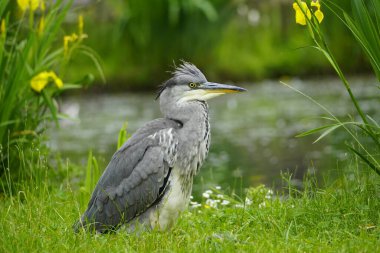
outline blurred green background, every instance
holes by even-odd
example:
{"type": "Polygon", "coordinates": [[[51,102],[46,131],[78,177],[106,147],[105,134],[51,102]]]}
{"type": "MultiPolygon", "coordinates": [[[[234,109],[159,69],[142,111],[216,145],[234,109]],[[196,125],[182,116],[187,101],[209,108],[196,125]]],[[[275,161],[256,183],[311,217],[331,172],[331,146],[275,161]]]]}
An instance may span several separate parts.
{"type": "MultiPolygon", "coordinates": [[[[199,194],[212,183],[238,190],[263,183],[279,187],[282,181],[282,171],[294,174],[295,185],[301,186],[304,174],[319,174],[323,171],[334,173],[334,169],[349,161],[347,153],[348,134],[341,129],[314,145],[315,136],[296,138],[297,134],[328,124],[325,112],[303,96],[280,84],[279,79],[303,91],[331,110],[337,117],[355,122],[358,115],[341,81],[323,55],[314,47],[307,27],[296,24],[292,0],[115,0],[111,1],[67,0],[68,16],[58,0],[46,0],[47,7],[23,13],[17,1],[0,2],[12,11],[2,30],[8,29],[0,38],[7,38],[7,52],[23,52],[23,57],[5,57],[18,72],[11,72],[4,68],[3,75],[7,88],[13,96],[3,95],[19,102],[3,102],[3,108],[12,105],[15,113],[5,110],[3,127],[19,122],[13,129],[16,141],[34,139],[29,130],[42,131],[48,129],[46,141],[53,154],[86,167],[89,150],[98,160],[102,171],[114,152],[119,131],[127,120],[129,133],[133,133],[146,122],[162,116],[154,97],[156,87],[170,77],[170,71],[183,60],[192,62],[202,70],[210,81],[225,83],[237,83],[247,88],[248,92],[234,96],[224,96],[209,102],[213,137],[209,158],[195,184],[194,192],[199,194]],[[64,83],[64,88],[81,88],[96,80],[90,89],[65,90],[63,98],[59,96],[54,104],[30,89],[30,80],[45,70],[54,70],[64,83]],[[48,124],[42,126],[47,105],[61,113],[58,128],[48,124]],[[11,39],[18,34],[18,28],[21,35],[19,41],[11,39]],[[34,125],[24,122],[25,114],[34,125]],[[62,19],[56,19],[56,13],[63,13],[62,19]],[[33,45],[23,50],[26,41],[33,45]],[[82,31],[82,15],[84,19],[84,35],[82,31]],[[47,27],[41,26],[46,18],[47,27]],[[59,20],[64,20],[62,28],[59,20]],[[27,130],[25,138],[22,130],[27,130]]],[[[322,4],[324,19],[320,26],[327,42],[336,59],[349,79],[356,98],[363,107],[363,113],[379,119],[378,81],[374,77],[359,44],[335,14],[322,4]]],[[[350,13],[352,0],[340,0],[339,7],[350,13]]],[[[20,161],[19,149],[15,147],[13,155],[15,161],[20,161]]],[[[4,144],[9,142],[8,136],[3,134],[4,144]]],[[[50,85],[51,91],[61,91],[50,85]]],[[[80,168],[76,173],[84,172],[80,168]]]]}
{"type": "MultiPolygon", "coordinates": [[[[285,80],[299,87],[308,87],[306,92],[330,108],[339,116],[354,115],[349,99],[333,69],[320,52],[314,48],[306,27],[296,24],[291,0],[129,0],[100,1],[76,0],[64,31],[75,31],[77,27],[77,15],[83,14],[85,21],[84,31],[89,37],[83,42],[99,54],[106,79],[105,85],[96,85],[103,83],[95,65],[84,56],[73,57],[68,79],[79,80],[86,73],[95,73],[95,84],[91,88],[91,92],[81,90],[80,96],[65,97],[61,110],[74,118],[80,119],[79,123],[62,122],[62,129],[51,132],[50,147],[77,162],[86,163],[88,149],[93,150],[100,163],[100,167],[104,168],[115,149],[116,136],[124,121],[128,121],[128,132],[133,133],[147,121],[161,116],[154,98],[154,92],[160,84],[170,77],[169,71],[182,60],[190,61],[199,67],[209,80],[227,83],[239,83],[248,88],[248,92],[237,97],[229,96],[210,102],[211,118],[213,129],[213,142],[208,161],[194,188],[199,194],[207,182],[237,189],[261,183],[278,185],[281,180],[281,171],[291,171],[300,183],[305,173],[333,170],[337,161],[342,162],[347,158],[344,140],[347,136],[341,132],[334,137],[327,138],[315,145],[310,144],[318,137],[294,138],[297,134],[322,125],[324,113],[303,97],[280,85],[277,79],[285,80]],[[147,91],[143,94],[124,91],[147,91]],[[108,94],[116,91],[120,94],[108,94]]],[[[352,79],[355,92],[366,107],[366,112],[373,113],[369,108],[377,108],[378,100],[371,95],[376,93],[375,79],[364,76],[371,71],[359,46],[348,30],[325,6],[321,6],[325,17],[321,25],[332,51],[343,69],[352,79]]],[[[349,11],[351,0],[341,0],[342,7],[349,11]]]]}
{"type": "MultiPolygon", "coordinates": [[[[85,43],[93,48],[99,54],[107,81],[107,86],[96,87],[95,89],[117,90],[147,90],[157,86],[169,76],[167,71],[171,70],[174,62],[178,63],[181,59],[192,62],[207,72],[208,78],[216,81],[253,82],[265,79],[271,79],[290,76],[314,76],[334,74],[332,69],[321,53],[309,46],[312,44],[307,33],[307,28],[296,24],[291,0],[127,0],[100,1],[78,0],[74,2],[74,12],[69,19],[68,26],[77,26],[76,14],[83,14],[85,19],[85,32],[89,35],[85,43]]],[[[360,49],[352,38],[348,31],[328,9],[324,8],[325,18],[322,23],[322,28],[326,31],[328,42],[338,61],[342,66],[346,73],[353,75],[368,72],[370,66],[365,60],[360,49]]],[[[83,57],[75,57],[72,70],[79,69],[78,73],[71,71],[71,75],[78,78],[87,72],[96,73],[96,68],[83,57]]],[[[349,0],[340,0],[343,5],[349,6],[349,0]]],[[[101,82],[99,74],[95,81],[101,82]]]]}

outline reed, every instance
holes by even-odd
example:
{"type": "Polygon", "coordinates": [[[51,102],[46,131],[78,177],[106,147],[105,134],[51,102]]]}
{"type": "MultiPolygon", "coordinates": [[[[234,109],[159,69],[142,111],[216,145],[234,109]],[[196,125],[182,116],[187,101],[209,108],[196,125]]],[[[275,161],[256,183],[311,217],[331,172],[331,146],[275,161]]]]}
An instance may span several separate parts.
{"type": "Polygon", "coordinates": [[[21,166],[19,157],[21,149],[27,155],[27,149],[34,150],[41,147],[41,135],[52,120],[58,125],[60,117],[66,117],[59,113],[57,99],[65,90],[81,88],[84,84],[83,82],[72,82],[65,77],[72,56],[79,52],[83,52],[97,62],[91,50],[84,46],[83,42],[87,36],[83,30],[83,18],[79,14],[77,28],[65,34],[62,29],[65,18],[69,12],[73,1],[47,1],[43,0],[21,1],[2,0],[0,4],[0,107],[0,177],[7,170],[15,173],[21,166]]]}
{"type": "MultiPolygon", "coordinates": [[[[365,113],[352,90],[349,82],[329,46],[323,28],[323,14],[320,10],[320,6],[319,1],[305,1],[296,0],[293,5],[297,15],[301,24],[306,25],[310,36],[314,43],[312,47],[320,51],[330,64],[342,82],[344,88],[348,94],[360,120],[349,116],[348,119],[340,119],[335,116],[333,112],[304,93],[292,87],[291,88],[298,92],[323,109],[328,115],[325,119],[331,122],[329,124],[319,127],[298,135],[301,137],[323,131],[316,141],[317,141],[339,129],[343,128],[348,134],[347,147],[356,155],[371,169],[380,176],[380,127],[379,122],[369,115],[365,113]]],[[[374,73],[380,81],[380,23],[379,21],[380,5],[377,1],[371,0],[367,1],[359,0],[353,0],[351,3],[351,12],[346,11],[338,2],[324,1],[322,6],[330,9],[337,19],[341,21],[351,32],[353,37],[362,48],[371,63],[374,73]]]]}

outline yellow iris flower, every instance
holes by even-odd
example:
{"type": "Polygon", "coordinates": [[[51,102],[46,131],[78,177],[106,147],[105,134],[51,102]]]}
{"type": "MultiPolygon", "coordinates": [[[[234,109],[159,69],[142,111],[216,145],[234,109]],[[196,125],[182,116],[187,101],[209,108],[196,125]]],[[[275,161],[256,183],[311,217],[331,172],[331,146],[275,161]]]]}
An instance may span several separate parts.
{"type": "MultiPolygon", "coordinates": [[[[300,1],[300,6],[297,1],[293,3],[293,9],[294,9],[296,13],[295,12],[296,23],[302,25],[306,25],[307,23],[306,18],[307,17],[310,21],[312,15],[310,9],[304,1],[300,1]],[[306,16],[305,17],[305,12],[306,14],[306,16]]],[[[314,10],[313,12],[319,23],[321,23],[324,17],[324,16],[321,10],[320,11],[321,6],[320,5],[319,0],[312,0],[311,2],[311,6],[317,8],[315,12],[314,10]]]]}
{"type": "Polygon", "coordinates": [[[30,82],[31,88],[35,91],[39,93],[40,92],[46,87],[51,80],[53,81],[58,88],[61,88],[63,85],[63,83],[61,79],[52,71],[44,71],[42,72],[41,72],[32,78],[30,82]]]}
{"type": "Polygon", "coordinates": [[[41,35],[42,35],[45,29],[45,20],[44,16],[42,16],[39,23],[38,28],[38,34],[41,35]]]}
{"type": "Polygon", "coordinates": [[[311,6],[315,7],[317,8],[315,12],[314,10],[314,14],[317,19],[319,23],[321,23],[324,17],[324,15],[321,10],[320,11],[321,6],[318,0],[311,2],[311,6]]]}
{"type": "Polygon", "coordinates": [[[5,38],[6,34],[6,26],[5,19],[2,19],[1,22],[0,29],[0,33],[2,38],[5,38]]]}
{"type": "Polygon", "coordinates": [[[41,3],[40,6],[41,11],[44,12],[46,8],[44,0],[40,0],[41,3]]]}
{"type": "Polygon", "coordinates": [[[75,34],[77,33],[73,33],[70,35],[64,36],[63,40],[64,42],[64,54],[67,55],[69,48],[69,44],[70,42],[73,43],[77,41],[80,41],[88,37],[86,33],[85,35],[83,32],[84,24],[83,17],[84,16],[80,15],[78,17],[78,31],[79,35],[75,34]]]}
{"type": "Polygon", "coordinates": [[[82,35],[83,33],[84,26],[83,15],[79,15],[78,18],[78,29],[79,35],[82,35]]]}
{"type": "Polygon", "coordinates": [[[69,46],[69,42],[76,42],[74,41],[78,40],[78,35],[75,33],[71,34],[73,35],[64,36],[64,50],[65,54],[67,54],[69,46]]]}
{"type": "Polygon", "coordinates": [[[305,2],[301,1],[299,6],[297,2],[295,2],[293,3],[293,7],[296,13],[296,23],[303,25],[306,25],[306,18],[304,13],[306,13],[308,19],[311,19],[311,15],[310,11],[305,2]]]}
{"type": "Polygon", "coordinates": [[[21,10],[24,12],[28,9],[29,9],[30,7],[31,11],[35,11],[39,6],[43,0],[17,0],[17,2],[21,10]]]}

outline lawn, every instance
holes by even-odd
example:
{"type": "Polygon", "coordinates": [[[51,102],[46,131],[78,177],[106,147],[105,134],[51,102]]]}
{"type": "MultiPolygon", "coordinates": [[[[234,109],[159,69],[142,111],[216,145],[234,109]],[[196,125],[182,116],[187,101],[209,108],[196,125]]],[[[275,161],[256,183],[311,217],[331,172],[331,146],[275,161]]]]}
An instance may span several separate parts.
{"type": "Polygon", "coordinates": [[[39,176],[24,184],[21,190],[11,197],[1,195],[0,214],[0,252],[213,252],[380,252],[380,230],[379,226],[380,216],[380,180],[373,172],[363,173],[358,167],[349,172],[341,173],[337,180],[332,181],[322,188],[318,187],[315,176],[304,179],[304,187],[301,191],[287,186],[281,193],[262,186],[248,189],[243,200],[231,194],[224,194],[222,190],[211,189],[196,203],[192,202],[188,211],[184,212],[175,226],[169,231],[141,231],[131,234],[121,231],[106,235],[83,233],[75,234],[71,227],[85,207],[82,194],[74,182],[55,183],[54,178],[39,176]]]}

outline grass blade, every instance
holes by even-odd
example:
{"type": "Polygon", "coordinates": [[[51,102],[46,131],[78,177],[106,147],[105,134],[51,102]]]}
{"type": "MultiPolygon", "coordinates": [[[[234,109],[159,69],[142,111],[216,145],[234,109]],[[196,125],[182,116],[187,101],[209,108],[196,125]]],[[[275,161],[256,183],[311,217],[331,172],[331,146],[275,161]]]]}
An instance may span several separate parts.
{"type": "Polygon", "coordinates": [[[338,124],[330,124],[332,125],[327,125],[315,128],[307,131],[300,134],[296,135],[296,137],[304,137],[321,131],[325,129],[333,127],[337,125],[338,124]]]}
{"type": "Polygon", "coordinates": [[[370,161],[362,154],[352,147],[350,146],[348,146],[348,148],[364,161],[366,164],[380,176],[380,168],[379,168],[376,166],[370,161]]]}

